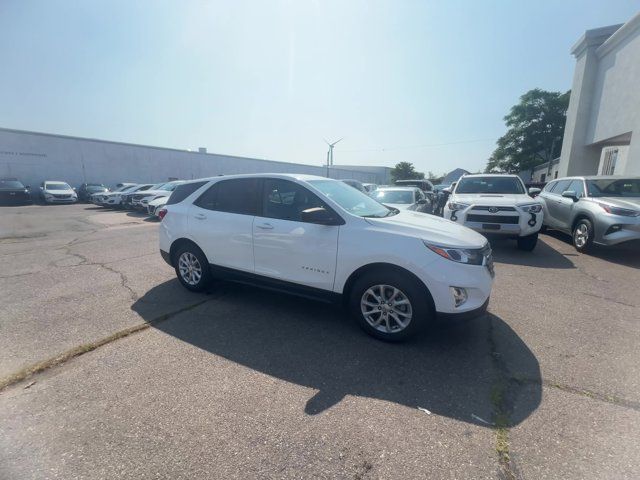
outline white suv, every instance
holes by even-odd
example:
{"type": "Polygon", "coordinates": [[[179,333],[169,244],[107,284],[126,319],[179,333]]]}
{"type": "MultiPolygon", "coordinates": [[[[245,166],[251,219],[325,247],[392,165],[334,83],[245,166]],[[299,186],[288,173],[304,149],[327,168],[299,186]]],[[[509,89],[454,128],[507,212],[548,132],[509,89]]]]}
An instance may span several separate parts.
{"type": "Polygon", "coordinates": [[[214,277],[264,286],[322,300],[342,299],[368,333],[383,340],[399,340],[415,333],[437,317],[475,317],[485,312],[489,299],[494,275],[490,245],[482,235],[447,220],[426,214],[389,208],[343,182],[315,176],[274,174],[224,176],[189,182],[177,187],[160,213],[160,250],[163,257],[175,270],[179,281],[190,291],[204,291],[214,277]]]}
{"type": "Polygon", "coordinates": [[[482,233],[503,235],[517,238],[517,243],[519,250],[532,251],[536,246],[538,235],[543,220],[542,203],[528,195],[525,186],[518,175],[496,174],[476,174],[463,176],[458,182],[450,196],[444,209],[444,217],[482,233]]]}

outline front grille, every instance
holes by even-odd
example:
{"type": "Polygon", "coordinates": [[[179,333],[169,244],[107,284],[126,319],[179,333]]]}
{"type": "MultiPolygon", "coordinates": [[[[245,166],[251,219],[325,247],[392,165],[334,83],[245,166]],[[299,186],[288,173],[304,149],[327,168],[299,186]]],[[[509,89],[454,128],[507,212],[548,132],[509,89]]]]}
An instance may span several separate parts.
{"type": "Polygon", "coordinates": [[[515,211],[517,210],[513,207],[503,206],[474,206],[471,210],[484,211],[495,211],[495,212],[502,211],[515,211]]]}
{"type": "Polygon", "coordinates": [[[69,194],[53,194],[54,197],[60,199],[66,199],[71,197],[71,195],[69,194]]]}
{"type": "Polygon", "coordinates": [[[469,214],[466,218],[467,221],[486,223],[512,224],[518,224],[520,216],[509,216],[489,215],[485,215],[469,214]]]}

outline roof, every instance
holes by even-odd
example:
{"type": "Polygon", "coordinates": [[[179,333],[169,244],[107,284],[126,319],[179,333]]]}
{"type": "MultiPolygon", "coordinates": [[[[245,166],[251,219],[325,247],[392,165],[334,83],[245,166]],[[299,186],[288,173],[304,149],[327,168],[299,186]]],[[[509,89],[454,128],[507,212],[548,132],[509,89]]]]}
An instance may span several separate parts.
{"type": "Polygon", "coordinates": [[[391,186],[387,187],[382,187],[377,189],[376,191],[411,191],[420,190],[418,187],[406,186],[407,187],[399,186],[391,186]]]}
{"type": "Polygon", "coordinates": [[[582,176],[579,175],[575,176],[569,176],[556,179],[553,180],[563,180],[574,179],[579,178],[587,180],[612,179],[612,180],[619,179],[640,179],[640,176],[613,175],[594,175],[582,176]]]}
{"type": "Polygon", "coordinates": [[[493,173],[495,174],[472,174],[464,175],[464,178],[483,177],[515,177],[519,178],[518,175],[514,174],[497,174],[493,173]]]}
{"type": "Polygon", "coordinates": [[[187,182],[206,181],[210,181],[224,179],[249,178],[270,178],[293,179],[302,181],[321,180],[325,180],[342,181],[320,176],[304,174],[272,173],[252,173],[250,174],[243,174],[221,175],[210,177],[206,177],[190,180],[187,182]]]}

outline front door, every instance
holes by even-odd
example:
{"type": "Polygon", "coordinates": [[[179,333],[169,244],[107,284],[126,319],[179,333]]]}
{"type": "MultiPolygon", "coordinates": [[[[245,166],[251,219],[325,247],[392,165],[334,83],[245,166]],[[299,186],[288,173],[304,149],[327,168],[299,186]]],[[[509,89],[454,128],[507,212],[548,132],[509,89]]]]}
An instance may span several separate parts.
{"type": "Polygon", "coordinates": [[[289,180],[265,178],[263,182],[262,197],[262,211],[256,216],[253,227],[253,237],[255,268],[255,273],[276,279],[325,290],[332,290],[335,276],[339,226],[330,226],[301,222],[301,211],[316,207],[330,208],[319,197],[302,185],[289,180]]]}

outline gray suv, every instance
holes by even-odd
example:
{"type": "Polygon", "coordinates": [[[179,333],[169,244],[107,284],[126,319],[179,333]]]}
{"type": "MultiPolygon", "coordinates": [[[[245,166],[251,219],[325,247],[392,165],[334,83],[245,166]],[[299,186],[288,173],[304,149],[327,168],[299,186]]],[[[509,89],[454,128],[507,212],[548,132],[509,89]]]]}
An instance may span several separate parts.
{"type": "Polygon", "coordinates": [[[571,234],[575,248],[581,252],[586,252],[595,244],[609,246],[632,240],[640,240],[640,177],[601,176],[564,177],[548,183],[538,197],[543,203],[544,217],[543,228],[555,229],[571,234]]]}

